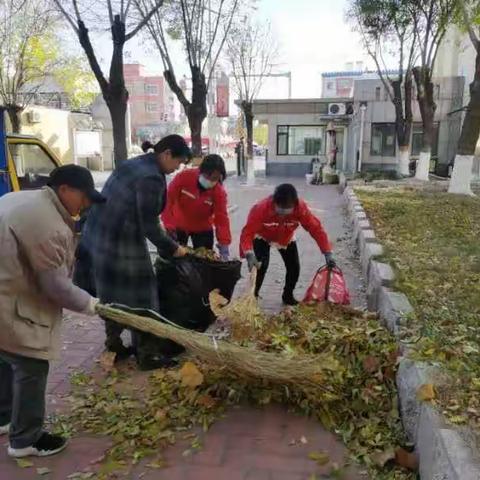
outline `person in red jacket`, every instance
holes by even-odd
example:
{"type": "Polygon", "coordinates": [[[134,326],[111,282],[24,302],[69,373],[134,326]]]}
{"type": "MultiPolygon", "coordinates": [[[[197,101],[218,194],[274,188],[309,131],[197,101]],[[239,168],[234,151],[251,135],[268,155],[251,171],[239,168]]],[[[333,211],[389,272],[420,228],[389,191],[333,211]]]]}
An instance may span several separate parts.
{"type": "Polygon", "coordinates": [[[181,245],[187,245],[190,237],[194,248],[204,247],[210,249],[214,248],[214,227],[217,240],[217,246],[222,260],[228,260],[231,237],[230,222],[227,210],[227,195],[223,185],[226,175],[225,163],[219,155],[211,154],[204,158],[199,168],[186,169],[176,175],[168,187],[166,208],[161,217],[164,226],[177,240],[181,245]]]}
{"type": "Polygon", "coordinates": [[[314,216],[305,202],[298,198],[298,194],[294,186],[290,184],[282,184],[275,188],[274,194],[255,204],[249,214],[247,222],[241,233],[240,244],[240,255],[247,260],[249,269],[258,268],[256,280],[255,295],[258,295],[266,274],[269,264],[271,246],[277,247],[286,267],[286,279],[282,299],[285,305],[294,305],[299,304],[293,294],[300,272],[300,266],[298,250],[294,235],[297,228],[301,225],[315,240],[324,255],[329,268],[334,268],[336,264],[333,258],[332,247],[319,219],[314,216]]]}

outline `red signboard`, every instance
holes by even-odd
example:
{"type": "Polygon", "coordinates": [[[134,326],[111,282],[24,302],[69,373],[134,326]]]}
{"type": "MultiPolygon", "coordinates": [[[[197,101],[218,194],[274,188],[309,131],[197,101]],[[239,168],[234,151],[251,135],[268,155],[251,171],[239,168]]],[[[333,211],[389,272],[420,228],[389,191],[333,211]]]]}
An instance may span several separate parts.
{"type": "Polygon", "coordinates": [[[216,117],[229,117],[229,86],[224,84],[218,84],[216,90],[216,117]]]}

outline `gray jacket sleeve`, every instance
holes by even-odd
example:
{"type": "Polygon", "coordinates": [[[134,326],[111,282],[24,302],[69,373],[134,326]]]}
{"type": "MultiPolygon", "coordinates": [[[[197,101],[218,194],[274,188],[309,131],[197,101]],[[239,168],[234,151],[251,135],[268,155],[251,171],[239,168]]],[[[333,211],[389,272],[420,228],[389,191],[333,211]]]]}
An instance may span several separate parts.
{"type": "Polygon", "coordinates": [[[153,177],[145,177],[138,181],[136,185],[136,189],[137,213],[144,233],[147,239],[154,244],[163,255],[172,256],[178,248],[178,244],[174,241],[162,227],[160,223],[160,214],[165,195],[165,186],[161,179],[153,177]]]}
{"type": "Polygon", "coordinates": [[[68,274],[66,267],[62,267],[57,269],[47,270],[37,273],[37,277],[39,285],[43,293],[54,303],[63,308],[78,312],[85,312],[88,308],[91,296],[85,291],[74,285],[68,274]]]}

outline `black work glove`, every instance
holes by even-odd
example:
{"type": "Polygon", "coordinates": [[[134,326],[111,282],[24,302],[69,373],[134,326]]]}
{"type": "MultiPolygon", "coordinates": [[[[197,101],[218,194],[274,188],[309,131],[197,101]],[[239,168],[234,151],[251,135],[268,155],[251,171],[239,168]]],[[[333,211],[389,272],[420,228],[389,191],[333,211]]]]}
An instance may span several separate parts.
{"type": "Polygon", "coordinates": [[[246,253],[245,257],[247,261],[248,267],[249,272],[250,272],[255,268],[259,269],[260,267],[260,263],[256,257],[254,253],[254,252],[251,251],[246,253]]]}
{"type": "Polygon", "coordinates": [[[334,269],[337,265],[335,259],[334,261],[333,254],[330,252],[324,254],[325,258],[326,264],[329,270],[330,270],[334,269]]]}

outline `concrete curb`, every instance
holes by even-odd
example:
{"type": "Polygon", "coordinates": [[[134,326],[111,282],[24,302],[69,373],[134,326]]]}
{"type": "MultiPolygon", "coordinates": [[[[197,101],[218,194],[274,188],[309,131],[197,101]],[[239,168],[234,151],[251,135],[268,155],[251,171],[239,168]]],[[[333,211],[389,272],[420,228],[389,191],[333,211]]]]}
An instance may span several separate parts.
{"type": "Polygon", "coordinates": [[[419,471],[421,480],[480,480],[480,461],[474,449],[475,442],[467,431],[447,425],[439,413],[427,403],[418,401],[416,396],[418,388],[425,383],[435,383],[434,377],[438,375],[438,369],[423,362],[414,361],[407,358],[408,350],[401,340],[403,328],[407,318],[414,310],[407,297],[403,294],[392,289],[395,275],[390,265],[377,260],[384,252],[383,246],[378,242],[373,229],[360,201],[345,180],[343,194],[354,232],[354,240],[358,246],[363,274],[367,280],[367,300],[369,310],[376,311],[387,328],[397,337],[402,357],[400,361],[396,379],[402,422],[408,439],[414,443],[419,460],[419,471]]]}

